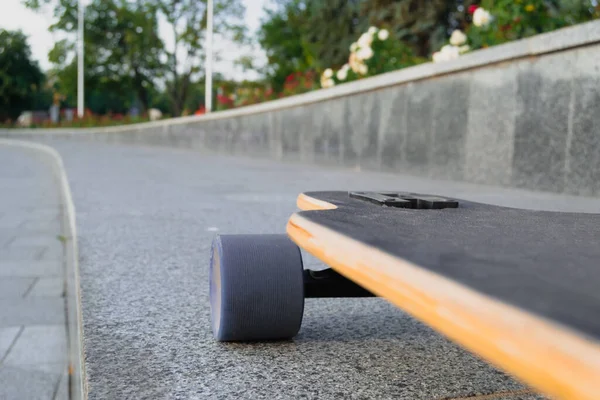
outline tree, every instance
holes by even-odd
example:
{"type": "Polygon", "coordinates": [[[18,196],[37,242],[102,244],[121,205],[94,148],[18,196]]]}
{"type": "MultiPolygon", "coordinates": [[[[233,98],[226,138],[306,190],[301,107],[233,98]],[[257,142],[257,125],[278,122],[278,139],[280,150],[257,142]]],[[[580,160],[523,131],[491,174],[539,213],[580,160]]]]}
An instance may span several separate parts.
{"type": "MultiPolygon", "coordinates": [[[[193,81],[198,80],[202,69],[204,57],[204,45],[207,21],[206,8],[208,0],[155,0],[151,3],[162,14],[169,25],[173,38],[173,47],[169,50],[165,47],[166,61],[165,65],[167,90],[171,101],[172,115],[181,115],[188,99],[193,81]]],[[[246,28],[243,20],[245,9],[240,0],[214,0],[214,17],[213,26],[215,38],[222,42],[239,43],[244,41],[246,28]]]]}
{"type": "Polygon", "coordinates": [[[266,52],[268,63],[265,74],[276,91],[281,91],[288,76],[297,71],[303,71],[312,67],[314,57],[306,45],[304,36],[307,17],[305,0],[280,1],[274,9],[265,9],[266,17],[262,22],[258,35],[259,43],[266,52]]]}
{"type": "MultiPolygon", "coordinates": [[[[158,23],[155,9],[140,0],[134,3],[124,0],[94,0],[85,10],[85,53],[84,64],[85,68],[86,102],[94,112],[122,111],[136,100],[144,110],[148,107],[148,94],[156,79],[162,72],[162,65],[159,60],[163,45],[158,35],[158,23]]],[[[70,104],[75,99],[77,84],[77,71],[74,36],[70,38],[57,42],[49,55],[49,59],[55,66],[51,75],[56,78],[57,85],[70,104]]],[[[26,0],[25,5],[37,10],[44,4],[53,3],[58,21],[50,27],[51,31],[62,31],[73,35],[77,29],[77,0],[59,0],[55,3],[50,0],[26,0]]]]}
{"type": "Polygon", "coordinates": [[[270,82],[277,91],[281,91],[287,79],[295,72],[303,72],[311,69],[320,70],[331,66],[335,67],[340,66],[347,62],[349,46],[366,26],[366,19],[359,14],[359,6],[362,0],[279,0],[272,9],[265,9],[266,17],[262,22],[259,34],[259,42],[268,55],[268,65],[265,74],[270,82]]]}
{"type": "MultiPolygon", "coordinates": [[[[132,93],[135,99],[145,108],[150,104],[152,86],[159,84],[167,89],[173,116],[181,115],[189,98],[192,84],[201,78],[204,55],[204,43],[206,28],[206,0],[93,0],[86,10],[85,48],[86,52],[86,102],[93,91],[112,86],[129,97],[132,93]],[[162,15],[173,37],[173,42],[166,46],[158,35],[158,19],[162,15]]],[[[241,0],[214,0],[214,21],[215,41],[230,43],[243,42],[245,37],[244,10],[241,0]]],[[[54,4],[54,14],[59,20],[50,30],[59,30],[69,33],[75,33],[77,28],[77,0],[23,0],[28,7],[38,9],[45,4],[54,4]]],[[[63,59],[60,68],[67,68],[73,61],[74,44],[70,42],[57,51],[63,59]]],[[[122,98],[124,103],[130,100],[122,98]]]]}
{"type": "Polygon", "coordinates": [[[368,28],[368,21],[360,13],[360,4],[367,0],[335,0],[325,1],[313,0],[307,2],[308,20],[305,34],[307,45],[315,59],[314,66],[320,70],[331,67],[339,67],[348,61],[349,46],[368,28]]]}
{"type": "Polygon", "coordinates": [[[149,107],[149,91],[155,80],[163,74],[163,66],[160,61],[160,57],[163,50],[163,44],[158,35],[158,23],[156,11],[152,6],[140,1],[130,3],[125,0],[115,1],[96,1],[88,12],[92,21],[86,28],[86,41],[95,53],[96,65],[94,71],[97,75],[106,77],[108,81],[129,89],[135,96],[144,110],[149,107]]]}
{"type": "Polygon", "coordinates": [[[20,31],[9,31],[0,29],[0,121],[5,121],[6,119],[15,120],[23,110],[31,109],[36,106],[36,102],[43,91],[44,75],[37,63],[31,59],[31,51],[25,35],[20,31]]]}
{"type": "Polygon", "coordinates": [[[461,21],[456,19],[464,17],[464,13],[457,13],[458,9],[465,10],[472,4],[476,3],[476,0],[432,0],[428,1],[414,0],[372,0],[362,2],[362,14],[367,17],[370,24],[380,28],[388,29],[397,40],[402,40],[411,46],[417,56],[427,57],[434,51],[438,49],[447,38],[450,31],[461,26],[461,21]]]}

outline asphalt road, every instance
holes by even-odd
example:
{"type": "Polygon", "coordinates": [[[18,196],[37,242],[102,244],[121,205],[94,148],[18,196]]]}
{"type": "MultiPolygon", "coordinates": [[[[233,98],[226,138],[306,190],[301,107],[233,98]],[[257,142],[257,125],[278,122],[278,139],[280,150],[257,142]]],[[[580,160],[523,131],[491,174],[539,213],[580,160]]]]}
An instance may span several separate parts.
{"type": "MultiPolygon", "coordinates": [[[[380,174],[258,160],[207,155],[179,150],[58,142],[52,143],[65,160],[77,212],[81,264],[86,360],[91,399],[442,399],[521,390],[523,386],[445,339],[381,299],[308,299],[302,328],[295,340],[282,343],[242,344],[221,344],[214,341],[209,326],[208,265],[210,244],[214,233],[284,233],[287,218],[295,211],[295,197],[302,191],[332,189],[392,189],[435,193],[500,204],[543,209],[589,211],[598,210],[599,200],[565,197],[380,174]]],[[[535,399],[535,395],[507,393],[494,399],[535,399]]],[[[309,267],[319,263],[309,258],[309,267]]]]}

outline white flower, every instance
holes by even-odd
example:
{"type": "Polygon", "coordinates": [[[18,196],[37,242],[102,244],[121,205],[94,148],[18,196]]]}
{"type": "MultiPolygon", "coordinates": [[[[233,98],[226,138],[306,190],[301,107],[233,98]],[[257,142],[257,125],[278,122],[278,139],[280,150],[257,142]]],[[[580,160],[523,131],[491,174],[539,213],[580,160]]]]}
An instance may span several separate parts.
{"type": "Polygon", "coordinates": [[[359,43],[355,42],[351,44],[350,48],[349,48],[351,52],[356,52],[358,49],[358,44],[359,43]]]}
{"type": "Polygon", "coordinates": [[[361,47],[357,52],[356,54],[359,59],[362,60],[367,60],[371,58],[374,54],[374,53],[371,47],[361,47]]]}
{"type": "Polygon", "coordinates": [[[464,45],[459,47],[459,53],[462,54],[463,54],[469,51],[470,50],[470,46],[468,45],[464,45]]]}
{"type": "Polygon", "coordinates": [[[466,35],[461,31],[459,30],[455,30],[452,32],[449,42],[454,46],[460,46],[466,43],[467,39],[466,35]]]}
{"type": "Polygon", "coordinates": [[[323,77],[327,79],[331,78],[333,76],[333,72],[331,68],[327,68],[323,73],[323,77]]]}
{"type": "Polygon", "coordinates": [[[348,63],[353,72],[358,73],[359,69],[359,67],[362,63],[358,58],[356,54],[357,53],[351,53],[349,58],[349,62],[348,63]]]}
{"type": "Polygon", "coordinates": [[[444,54],[447,60],[450,60],[458,58],[460,54],[459,52],[459,48],[455,46],[451,45],[444,45],[441,50],[442,54],[444,54]]]}
{"type": "Polygon", "coordinates": [[[366,64],[360,64],[358,69],[358,73],[362,75],[366,75],[368,72],[368,68],[366,64]]]}
{"type": "Polygon", "coordinates": [[[370,47],[372,42],[373,38],[369,33],[363,33],[357,42],[359,47],[370,47]]]}
{"type": "Polygon", "coordinates": [[[480,7],[475,10],[475,11],[473,15],[473,24],[478,27],[486,26],[490,23],[491,19],[492,18],[490,13],[486,10],[480,7]]]}
{"type": "Polygon", "coordinates": [[[342,68],[337,72],[336,76],[338,80],[343,81],[347,78],[348,70],[347,68],[342,68]]]}
{"type": "Polygon", "coordinates": [[[380,40],[384,41],[388,39],[389,35],[389,34],[388,30],[384,29],[383,29],[378,32],[378,36],[379,40],[380,40]]]}
{"type": "Polygon", "coordinates": [[[376,33],[377,33],[377,28],[373,26],[372,26],[368,29],[367,33],[372,36],[373,35],[376,33]]]}
{"type": "Polygon", "coordinates": [[[459,47],[451,45],[444,45],[439,52],[435,52],[432,56],[433,63],[443,62],[444,61],[449,61],[458,58],[460,54],[459,47]]]}
{"type": "Polygon", "coordinates": [[[335,81],[334,83],[333,79],[324,79],[321,83],[323,88],[329,88],[334,86],[335,85],[335,81]]]}

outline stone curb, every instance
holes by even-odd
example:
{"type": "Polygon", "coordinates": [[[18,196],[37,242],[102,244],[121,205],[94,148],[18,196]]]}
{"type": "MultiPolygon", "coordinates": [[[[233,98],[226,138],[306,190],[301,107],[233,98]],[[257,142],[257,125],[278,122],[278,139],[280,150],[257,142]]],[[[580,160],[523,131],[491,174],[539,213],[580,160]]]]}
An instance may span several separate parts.
{"type": "Polygon", "coordinates": [[[69,384],[70,398],[74,400],[82,400],[87,399],[87,383],[84,359],[84,349],[81,299],[80,292],[80,283],[78,257],[78,252],[75,210],[69,183],[62,159],[58,152],[49,146],[36,143],[5,139],[0,139],[0,145],[19,147],[35,151],[45,156],[51,161],[55,174],[60,186],[60,193],[62,204],[62,222],[63,238],[65,249],[65,259],[67,278],[67,329],[69,340],[69,384]]]}

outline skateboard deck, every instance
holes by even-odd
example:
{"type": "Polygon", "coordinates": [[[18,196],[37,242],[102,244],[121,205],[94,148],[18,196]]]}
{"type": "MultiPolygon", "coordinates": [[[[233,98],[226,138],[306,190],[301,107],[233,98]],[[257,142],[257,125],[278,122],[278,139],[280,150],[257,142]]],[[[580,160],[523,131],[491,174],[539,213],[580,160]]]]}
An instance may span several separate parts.
{"type": "Polygon", "coordinates": [[[599,399],[600,392],[600,214],[535,211],[496,206],[455,199],[405,193],[307,192],[298,196],[297,205],[302,211],[293,214],[288,222],[287,233],[296,244],[361,286],[391,302],[459,344],[544,393],[561,399],[599,399]]]}

